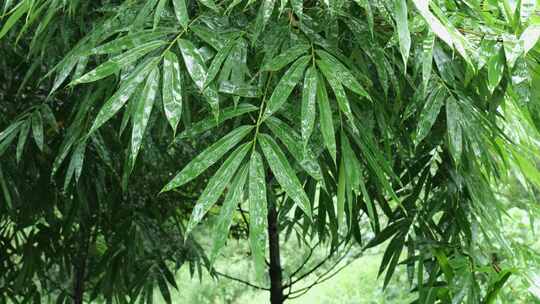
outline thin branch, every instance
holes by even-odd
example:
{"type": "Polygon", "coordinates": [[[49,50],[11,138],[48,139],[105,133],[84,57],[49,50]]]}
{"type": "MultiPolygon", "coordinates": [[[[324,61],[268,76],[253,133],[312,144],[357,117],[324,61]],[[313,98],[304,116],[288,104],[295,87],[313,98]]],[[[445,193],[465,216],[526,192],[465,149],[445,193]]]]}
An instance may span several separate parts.
{"type": "Polygon", "coordinates": [[[215,274],[231,280],[234,281],[238,282],[257,289],[264,290],[268,291],[269,289],[255,285],[249,282],[220,272],[216,270],[213,270],[213,274],[215,274]]]}

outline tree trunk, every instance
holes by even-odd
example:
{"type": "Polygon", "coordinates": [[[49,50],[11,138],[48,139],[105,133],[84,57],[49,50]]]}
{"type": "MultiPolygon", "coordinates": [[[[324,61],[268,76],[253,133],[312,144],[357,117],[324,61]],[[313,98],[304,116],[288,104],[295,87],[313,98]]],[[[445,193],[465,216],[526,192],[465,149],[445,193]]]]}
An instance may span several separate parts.
{"type": "Polygon", "coordinates": [[[85,281],[87,260],[89,243],[89,235],[86,229],[81,228],[80,232],[81,236],[80,241],[80,245],[78,254],[78,258],[74,264],[73,290],[73,296],[74,304],[83,304],[85,289],[85,281]]]}
{"type": "Polygon", "coordinates": [[[268,225],[269,247],[270,262],[269,269],[270,281],[271,285],[270,290],[270,300],[271,304],[282,304],[284,301],[282,277],[282,271],[280,257],[279,230],[278,217],[275,201],[271,200],[270,199],[268,207],[268,225]]]}

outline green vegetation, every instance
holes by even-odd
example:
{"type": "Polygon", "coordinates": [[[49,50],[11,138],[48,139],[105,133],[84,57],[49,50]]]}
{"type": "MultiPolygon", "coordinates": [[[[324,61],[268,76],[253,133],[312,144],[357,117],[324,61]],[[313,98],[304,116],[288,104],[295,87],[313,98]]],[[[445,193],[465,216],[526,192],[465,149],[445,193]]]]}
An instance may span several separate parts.
{"type": "Polygon", "coordinates": [[[166,302],[295,303],[302,302],[343,303],[382,302],[494,304],[538,301],[540,259],[536,219],[540,213],[540,0],[1,0],[0,5],[0,303],[152,303],[161,299],[166,302]]]}

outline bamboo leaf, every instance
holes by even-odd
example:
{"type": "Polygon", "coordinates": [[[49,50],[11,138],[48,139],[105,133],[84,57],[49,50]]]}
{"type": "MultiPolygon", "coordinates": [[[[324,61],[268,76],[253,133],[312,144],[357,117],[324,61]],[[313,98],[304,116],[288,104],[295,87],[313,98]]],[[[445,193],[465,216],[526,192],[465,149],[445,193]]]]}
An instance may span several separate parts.
{"type": "Polygon", "coordinates": [[[405,67],[407,67],[407,63],[409,55],[411,44],[411,37],[408,25],[407,0],[394,0],[394,4],[396,25],[398,33],[399,43],[400,49],[405,67]]]}
{"type": "Polygon", "coordinates": [[[8,32],[25,13],[30,9],[31,5],[31,1],[29,0],[22,0],[24,1],[20,1],[16,8],[10,16],[3,25],[0,31],[0,39],[2,39],[8,32]]]}
{"type": "Polygon", "coordinates": [[[305,68],[306,68],[310,58],[308,56],[304,56],[297,60],[282,77],[268,101],[266,109],[262,119],[265,119],[271,116],[280,109],[287,100],[294,88],[303,76],[305,68]]]}
{"type": "Polygon", "coordinates": [[[163,89],[162,96],[164,111],[166,117],[170,125],[173,130],[173,134],[175,134],[182,115],[182,76],[177,56],[172,51],[167,51],[164,56],[163,65],[163,89]]]}
{"type": "Polygon", "coordinates": [[[302,210],[310,219],[312,216],[310,202],[301,184],[289,163],[285,155],[274,140],[269,136],[265,134],[260,134],[258,138],[260,144],[268,164],[278,182],[291,198],[302,210]]]}
{"type": "Polygon", "coordinates": [[[317,60],[317,64],[321,69],[329,81],[332,79],[333,81],[341,84],[357,94],[371,100],[371,97],[360,83],[347,67],[341,63],[338,59],[326,52],[322,50],[316,50],[317,54],[321,57],[322,60],[317,60]]]}
{"type": "Polygon", "coordinates": [[[233,221],[233,215],[238,204],[242,202],[243,198],[243,192],[246,181],[249,166],[247,164],[241,168],[231,184],[223,203],[216,225],[214,227],[213,240],[213,244],[210,255],[211,264],[213,264],[221,248],[224,246],[229,233],[230,227],[233,221]]]}
{"type": "Polygon", "coordinates": [[[264,2],[263,0],[259,9],[257,17],[255,21],[255,25],[253,35],[253,41],[255,42],[263,31],[271,16],[274,10],[275,2],[275,0],[265,0],[264,2]]]}
{"type": "Polygon", "coordinates": [[[32,120],[32,131],[34,140],[36,144],[41,151],[43,151],[44,147],[44,139],[43,122],[41,114],[39,111],[35,111],[32,115],[31,122],[32,120]]]}
{"type": "Polygon", "coordinates": [[[337,149],[336,145],[334,126],[333,122],[332,113],[324,80],[318,72],[317,98],[320,116],[320,127],[322,135],[325,145],[333,159],[335,164],[336,160],[337,149]]]}
{"type": "Polygon", "coordinates": [[[446,102],[446,113],[447,125],[448,139],[450,144],[450,148],[451,154],[456,164],[460,163],[461,156],[463,149],[461,120],[463,119],[457,101],[453,98],[448,98],[446,102]]]}
{"type": "Polygon", "coordinates": [[[178,21],[184,29],[186,29],[189,23],[189,17],[186,4],[186,0],[173,0],[173,5],[175,14],[178,21]]]}
{"type": "Polygon", "coordinates": [[[165,44],[165,41],[157,40],[159,41],[151,41],[142,45],[140,45],[122,54],[116,56],[87,73],[81,77],[75,80],[72,84],[76,84],[93,82],[104,78],[118,72],[123,68],[134,62],[150,52],[165,44]]]}
{"type": "Polygon", "coordinates": [[[249,200],[250,222],[250,231],[249,236],[250,246],[254,261],[256,277],[259,282],[264,282],[265,266],[265,253],[267,234],[267,212],[266,189],[266,176],[262,159],[259,153],[255,151],[252,155],[249,166],[249,200]]]}
{"type": "Polygon", "coordinates": [[[232,131],[198,155],[161,190],[161,192],[165,192],[181,186],[194,179],[224,156],[224,155],[241,141],[253,128],[253,126],[241,126],[232,131]]]}
{"type": "Polygon", "coordinates": [[[234,40],[230,40],[227,44],[227,45],[220,49],[212,61],[208,70],[208,72],[203,87],[205,88],[214,80],[218,73],[225,60],[231,51],[236,41],[234,40]]]}
{"type": "Polygon", "coordinates": [[[203,57],[199,50],[195,48],[192,42],[183,39],[179,39],[178,44],[180,49],[188,72],[195,84],[201,91],[204,89],[204,85],[206,77],[206,69],[203,57]]]}
{"type": "Polygon", "coordinates": [[[427,92],[428,87],[431,76],[433,64],[433,51],[435,36],[430,30],[427,35],[422,44],[422,71],[423,93],[424,97],[427,92]]]}
{"type": "Polygon", "coordinates": [[[111,118],[120,110],[135,91],[138,86],[145,80],[148,74],[155,66],[158,62],[156,58],[152,58],[144,63],[140,64],[121,84],[119,89],[105,103],[96,117],[93,124],[88,133],[89,135],[99,128],[111,118]]]}
{"type": "Polygon", "coordinates": [[[295,130],[275,117],[271,117],[264,122],[274,134],[275,134],[305,171],[316,180],[321,181],[323,180],[321,168],[311,150],[307,147],[302,147],[301,139],[295,130]]]}
{"type": "Polygon", "coordinates": [[[493,54],[487,64],[488,68],[488,89],[492,94],[502,79],[504,75],[504,70],[505,64],[503,55],[502,51],[498,51],[494,54],[493,54]]]}
{"type": "Polygon", "coordinates": [[[157,94],[159,82],[159,72],[156,66],[150,73],[147,79],[133,114],[133,127],[132,129],[130,162],[132,167],[133,167],[141,146],[144,135],[157,94]]]}
{"type": "Polygon", "coordinates": [[[241,103],[240,105],[234,106],[229,107],[222,110],[219,115],[219,120],[217,120],[212,117],[208,117],[194,124],[188,129],[184,131],[178,136],[180,139],[187,138],[192,138],[200,134],[212,129],[221,124],[233,118],[241,116],[244,114],[252,112],[258,110],[259,108],[253,105],[246,103],[241,103]]]}
{"type": "Polygon", "coordinates": [[[418,126],[415,139],[415,143],[418,144],[428,135],[438,116],[441,108],[444,103],[445,94],[439,89],[435,89],[430,95],[427,99],[426,103],[424,106],[420,115],[418,126]]]}
{"type": "Polygon", "coordinates": [[[251,143],[246,143],[233,152],[230,156],[210,179],[206,187],[198,199],[196,204],[193,210],[188,224],[186,230],[186,237],[201,220],[208,211],[215,203],[219,198],[241,164],[247,153],[251,147],[251,143]]]}
{"type": "Polygon", "coordinates": [[[275,57],[262,66],[261,70],[266,71],[276,71],[280,70],[295,60],[302,55],[306,54],[309,47],[309,45],[305,44],[297,44],[286,50],[275,57]]]}
{"type": "Polygon", "coordinates": [[[317,71],[315,67],[311,67],[307,70],[304,81],[303,94],[302,104],[301,119],[301,128],[302,140],[305,148],[307,146],[308,142],[313,130],[315,122],[316,110],[317,86],[318,80],[317,71]]]}
{"type": "Polygon", "coordinates": [[[17,145],[16,154],[17,163],[19,163],[21,159],[24,149],[30,130],[31,124],[30,120],[25,120],[25,121],[21,126],[19,133],[18,141],[17,145]]]}

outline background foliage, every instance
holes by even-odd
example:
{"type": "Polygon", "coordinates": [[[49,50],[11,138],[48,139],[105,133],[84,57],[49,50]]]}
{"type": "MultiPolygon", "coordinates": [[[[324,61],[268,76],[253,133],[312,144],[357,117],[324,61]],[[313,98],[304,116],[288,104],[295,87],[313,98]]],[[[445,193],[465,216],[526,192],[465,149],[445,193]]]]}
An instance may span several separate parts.
{"type": "MultiPolygon", "coordinates": [[[[527,243],[506,230],[509,213],[525,212],[528,228],[534,230],[538,207],[538,148],[540,65],[538,1],[378,0],[335,1],[173,0],[127,1],[3,0],[0,33],[0,188],[2,193],[0,209],[0,301],[24,302],[51,299],[59,303],[97,299],[113,302],[151,302],[157,289],[171,303],[170,288],[177,286],[174,273],[186,264],[192,275],[203,273],[203,267],[219,278],[213,263],[229,237],[247,241],[256,285],[267,289],[267,225],[275,210],[283,244],[297,242],[297,250],[317,249],[327,253],[323,262],[386,244],[379,272],[387,286],[397,267],[402,265],[417,303],[489,303],[518,296],[499,292],[506,282],[519,277],[527,289],[534,279],[528,271],[538,266],[539,256],[527,243]],[[216,215],[208,246],[191,236],[201,222],[208,222],[208,215],[216,215]]],[[[311,255],[298,271],[286,271],[282,286],[305,279],[313,260],[311,255]]],[[[302,286],[285,293],[284,298],[304,292],[302,286]]]]}

